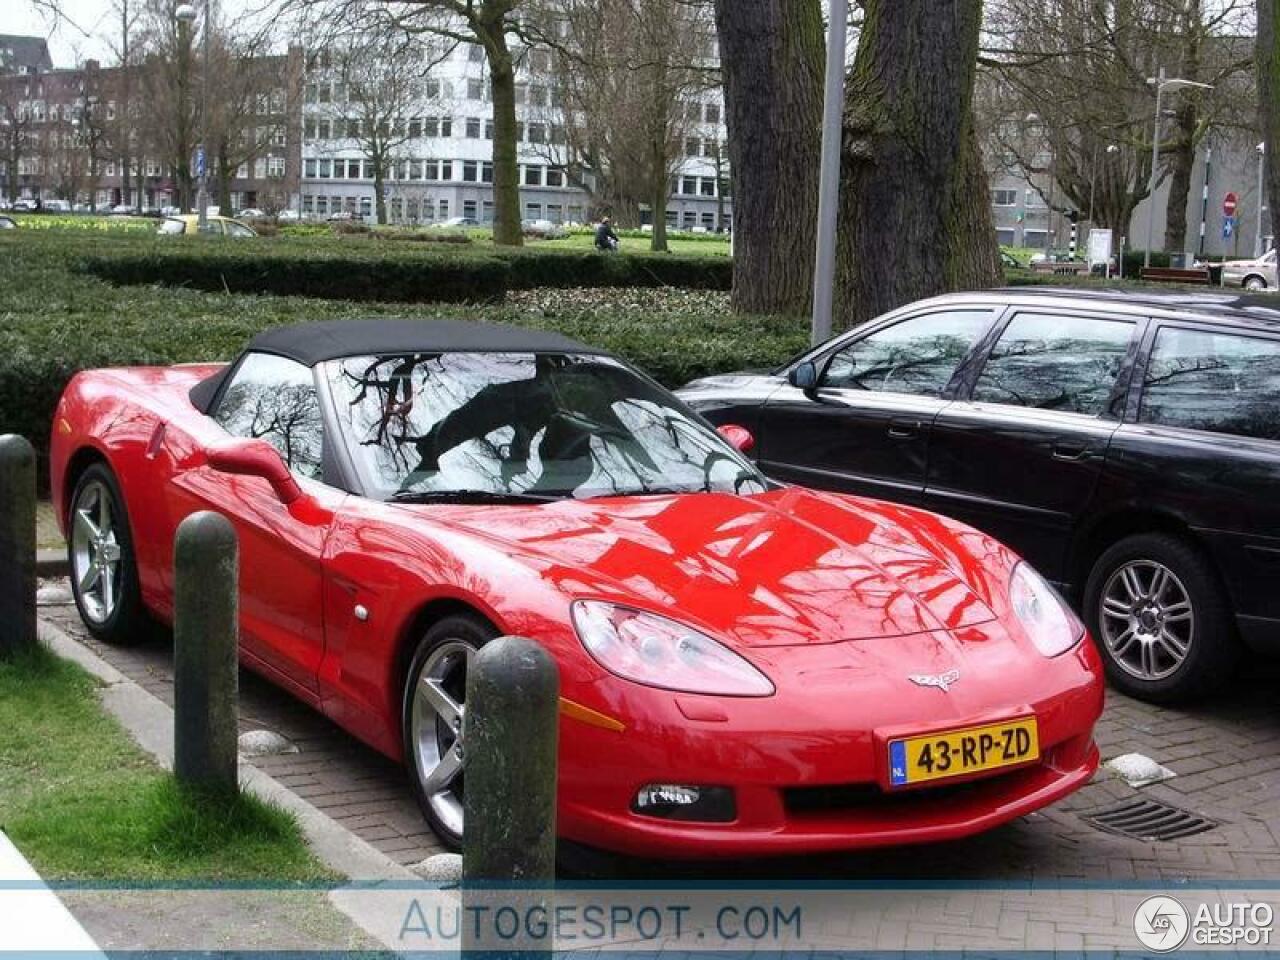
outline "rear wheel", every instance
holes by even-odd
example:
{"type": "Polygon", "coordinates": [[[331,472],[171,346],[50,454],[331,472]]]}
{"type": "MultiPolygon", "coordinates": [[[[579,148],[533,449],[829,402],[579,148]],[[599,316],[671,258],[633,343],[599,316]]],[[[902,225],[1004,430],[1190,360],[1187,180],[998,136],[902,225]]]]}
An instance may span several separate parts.
{"type": "Polygon", "coordinates": [[[467,669],[476,651],[498,634],[485,620],[473,615],[459,614],[446,617],[433,624],[420,641],[407,674],[403,702],[404,750],[413,793],[427,821],[445,845],[455,850],[461,847],[463,832],[465,747],[463,741],[467,669]]]}
{"type": "Polygon", "coordinates": [[[1246,289],[1251,290],[1258,291],[1267,289],[1266,281],[1261,277],[1256,275],[1251,275],[1246,280],[1244,285],[1246,289]]]}
{"type": "Polygon", "coordinates": [[[93,636],[106,643],[124,645],[141,642],[150,628],[141,600],[135,556],[125,504],[112,471],[105,464],[95,463],[86,469],[75,486],[67,519],[69,567],[72,591],[80,616],[93,636]]]}
{"type": "Polygon", "coordinates": [[[1124,539],[1105,551],[1095,564],[1085,590],[1085,612],[1112,685],[1123,692],[1143,700],[1164,703],[1184,701],[1210,692],[1226,683],[1238,659],[1239,650],[1226,597],[1208,560],[1187,541],[1167,534],[1140,534],[1124,539]]]}

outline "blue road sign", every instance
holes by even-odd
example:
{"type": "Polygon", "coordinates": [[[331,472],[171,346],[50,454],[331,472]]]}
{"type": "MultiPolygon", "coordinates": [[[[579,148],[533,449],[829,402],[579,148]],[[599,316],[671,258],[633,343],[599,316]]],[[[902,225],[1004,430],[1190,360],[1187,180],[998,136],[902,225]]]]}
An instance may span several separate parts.
{"type": "Polygon", "coordinates": [[[1235,222],[1235,218],[1229,216],[1224,218],[1222,230],[1223,239],[1230,239],[1234,232],[1235,222]]]}
{"type": "Polygon", "coordinates": [[[205,151],[203,146],[198,146],[195,151],[194,160],[195,175],[202,178],[205,174],[206,158],[205,151]]]}

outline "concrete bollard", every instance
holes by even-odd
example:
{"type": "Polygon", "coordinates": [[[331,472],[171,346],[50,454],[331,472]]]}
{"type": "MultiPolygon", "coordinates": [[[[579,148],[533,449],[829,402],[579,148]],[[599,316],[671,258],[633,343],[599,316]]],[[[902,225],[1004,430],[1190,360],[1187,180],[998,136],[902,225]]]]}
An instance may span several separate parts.
{"type": "Polygon", "coordinates": [[[178,527],[174,555],[175,597],[174,624],[175,669],[174,682],[174,774],[181,783],[217,791],[232,792],[238,790],[238,545],[233,525],[221,514],[205,511],[188,516],[178,527]]]}
{"type": "Polygon", "coordinates": [[[479,651],[468,668],[464,732],[466,782],[463,857],[463,880],[533,883],[554,879],[559,686],[558,669],[549,654],[534,641],[516,637],[505,637],[492,641],[479,651]]]}
{"type": "Polygon", "coordinates": [[[36,647],[36,460],[32,445],[23,437],[11,434],[0,436],[0,657],[9,657],[36,647]]]}

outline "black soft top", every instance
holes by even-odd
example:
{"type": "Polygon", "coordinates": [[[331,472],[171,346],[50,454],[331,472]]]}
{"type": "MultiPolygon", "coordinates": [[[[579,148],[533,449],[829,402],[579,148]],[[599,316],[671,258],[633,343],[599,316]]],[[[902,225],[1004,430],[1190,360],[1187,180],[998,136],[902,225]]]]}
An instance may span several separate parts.
{"type": "MultiPolygon", "coordinates": [[[[325,361],[349,357],[425,353],[465,352],[544,353],[607,355],[607,351],[580,343],[554,332],[521,327],[444,320],[378,319],[326,321],[283,326],[259,333],[246,347],[244,353],[269,353],[289,358],[309,367],[325,361]]],[[[208,414],[223,382],[235,367],[233,363],[195,386],[189,393],[193,405],[208,414]]]]}

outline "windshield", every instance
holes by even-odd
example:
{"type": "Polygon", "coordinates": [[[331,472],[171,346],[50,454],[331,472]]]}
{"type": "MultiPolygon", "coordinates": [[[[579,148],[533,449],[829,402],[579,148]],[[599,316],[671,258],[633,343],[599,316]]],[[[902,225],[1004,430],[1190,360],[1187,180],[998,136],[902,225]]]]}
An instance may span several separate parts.
{"type": "Polygon", "coordinates": [[[699,420],[671,394],[612,358],[553,354],[445,353],[344,359],[325,364],[342,433],[369,495],[382,499],[470,494],[584,498],[652,493],[718,491],[751,494],[767,490],[767,483],[754,466],[699,420]]]}

